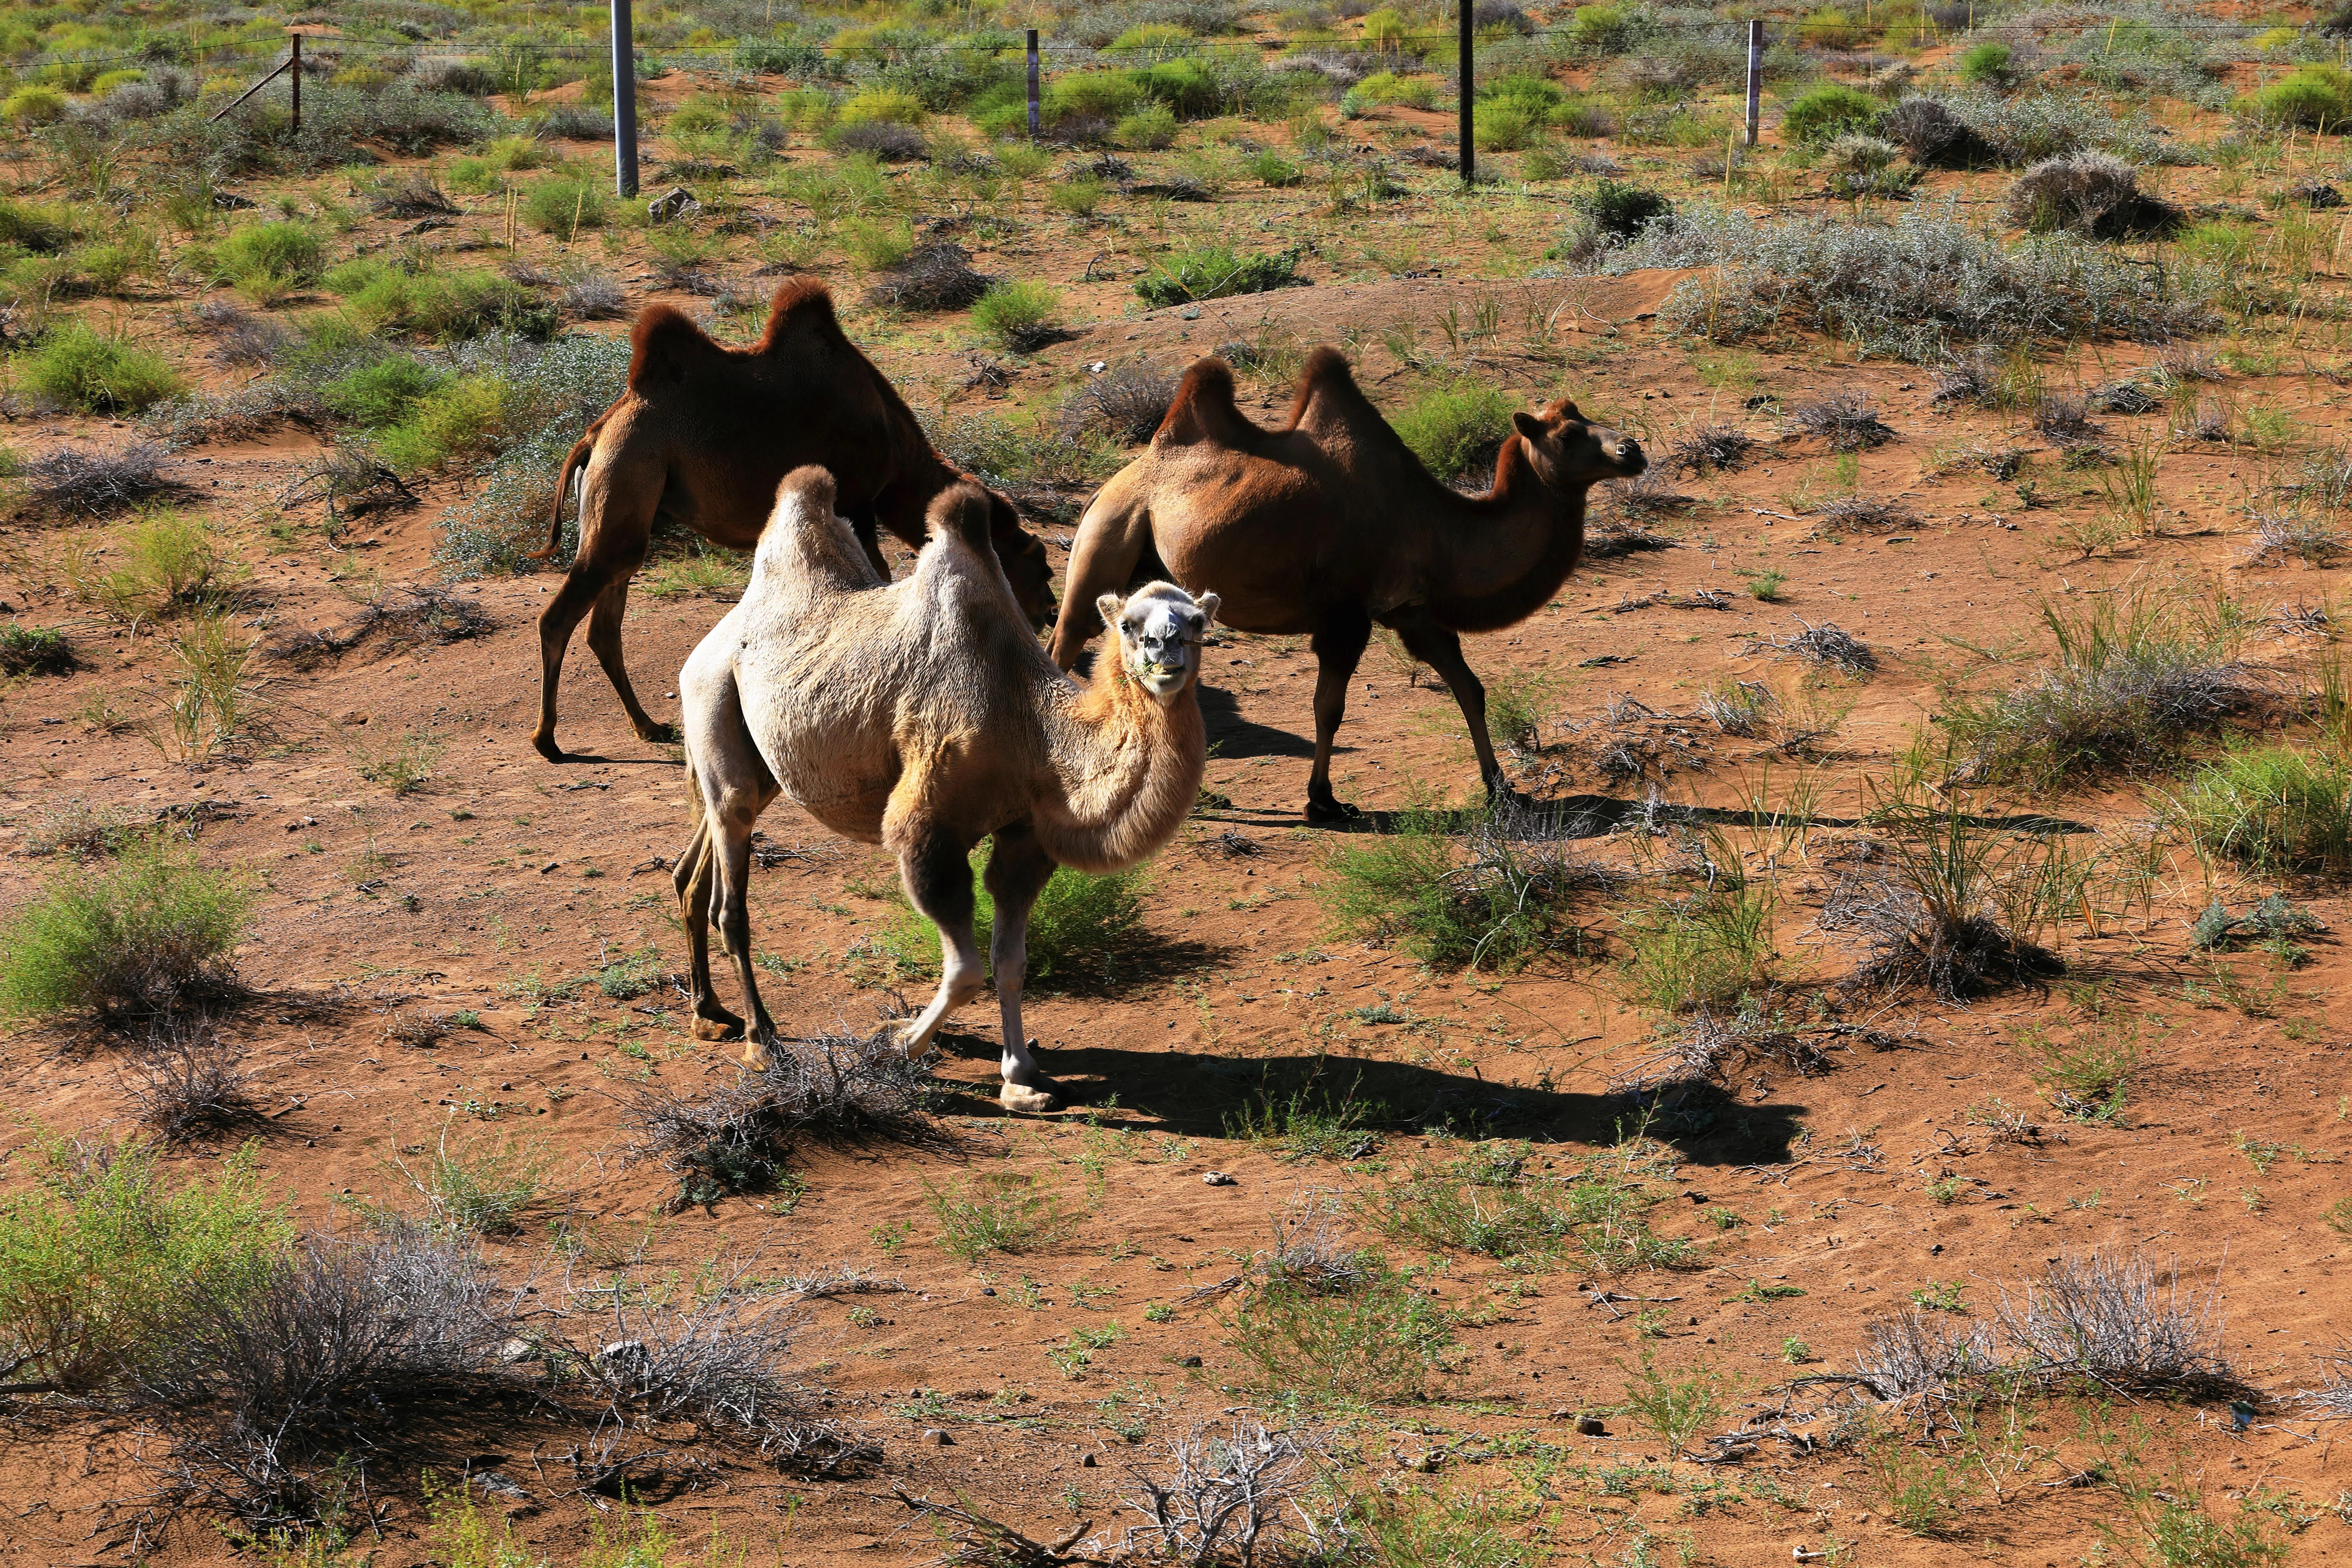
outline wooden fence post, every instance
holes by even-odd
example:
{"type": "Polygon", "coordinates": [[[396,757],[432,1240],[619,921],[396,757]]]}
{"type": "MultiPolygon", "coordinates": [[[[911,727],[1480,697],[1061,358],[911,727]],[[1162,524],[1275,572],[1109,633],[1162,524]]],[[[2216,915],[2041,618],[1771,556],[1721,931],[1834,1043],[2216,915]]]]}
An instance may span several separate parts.
{"type": "Polygon", "coordinates": [[[1764,22],[1760,19],[1751,19],[1748,24],[1748,52],[1746,79],[1745,129],[1746,144],[1751,148],[1757,144],[1759,131],[1761,68],[1764,49],[1764,22]]]}
{"type": "Polygon", "coordinates": [[[1033,142],[1039,136],[1041,128],[1039,31],[1033,27],[1026,30],[1027,130],[1033,142]]]}
{"type": "Polygon", "coordinates": [[[1475,86],[1473,0],[1458,0],[1459,54],[1458,71],[1459,110],[1459,171],[1465,185],[1475,183],[1475,86]]]}

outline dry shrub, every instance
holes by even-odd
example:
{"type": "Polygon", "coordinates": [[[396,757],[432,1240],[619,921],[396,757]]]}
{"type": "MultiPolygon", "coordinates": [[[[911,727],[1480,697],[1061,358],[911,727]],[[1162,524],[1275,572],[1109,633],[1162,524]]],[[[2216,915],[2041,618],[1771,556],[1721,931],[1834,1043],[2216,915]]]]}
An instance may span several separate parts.
{"type": "Polygon", "coordinates": [[[1881,496],[1858,494],[1835,498],[1822,504],[1815,511],[1818,531],[1824,536],[1848,532],[1878,532],[1916,528],[1921,524],[1918,515],[1903,501],[1881,496]]]}
{"type": "Polygon", "coordinates": [[[354,518],[373,511],[415,506],[420,501],[416,492],[391,468],[359,447],[336,447],[320,453],[279,499],[282,507],[323,501],[330,521],[339,520],[346,512],[354,518]]]}
{"type": "Polygon", "coordinates": [[[1977,1320],[1929,1314],[1912,1307],[1891,1318],[1867,1324],[1864,1347],[1856,1359],[1856,1372],[1869,1382],[1881,1398],[1891,1400],[1939,1392],[1991,1372],[1996,1366],[1990,1328],[1977,1320]]]}
{"type": "Polygon", "coordinates": [[[960,245],[942,241],[918,248],[903,262],[885,272],[867,292],[867,303],[920,311],[940,311],[968,309],[986,293],[997,279],[971,267],[971,255],[960,245]]]}
{"type": "Polygon", "coordinates": [[[1787,412],[1787,425],[1791,433],[1819,437],[1834,451],[1848,452],[1874,448],[1895,439],[1896,432],[1881,419],[1865,393],[1841,392],[1813,403],[1797,405],[1787,412]]]}
{"type": "Polygon", "coordinates": [[[2077,395],[2065,395],[2046,398],[2034,412],[2033,427],[2046,439],[2060,446],[2074,446],[2096,441],[2105,434],[2105,428],[2089,417],[2088,399],[2077,395]]]}
{"type": "Polygon", "coordinates": [[[26,463],[22,472],[28,499],[37,508],[59,514],[86,518],[103,518],[126,510],[149,498],[181,487],[163,471],[170,459],[169,449],[159,444],[139,440],[117,451],[61,447],[26,463]]]}
{"type": "Polygon", "coordinates": [[[208,356],[216,363],[232,368],[273,366],[295,345],[296,334],[277,318],[257,314],[224,302],[214,302],[199,309],[199,323],[213,333],[215,341],[208,356]]]}
{"type": "Polygon", "coordinates": [[[1710,471],[1726,472],[1737,469],[1747,461],[1756,445],[1754,438],[1738,426],[1710,425],[1695,428],[1671,445],[1664,467],[1677,472],[1700,476],[1710,471]]]}
{"type": "Polygon", "coordinates": [[[1063,405],[1058,422],[1065,436],[1074,437],[1099,429],[1125,446],[1149,441],[1166,416],[1175,391],[1176,378],[1142,362],[1131,362],[1107,369],[1073,393],[1063,405]]]}
{"type": "Polygon", "coordinates": [[[255,1096],[245,1047],[224,1038],[208,1021],[167,1017],[155,1022],[132,1062],[123,1088],[137,1108],[140,1121],[166,1141],[183,1141],[197,1134],[232,1131],[258,1122],[263,1117],[255,1096]]]}
{"type": "Polygon", "coordinates": [[[2027,1370],[2044,1376],[2081,1379],[2120,1393],[2170,1397],[2201,1397],[2242,1393],[2244,1387],[2221,1352],[2215,1290],[2198,1300],[2183,1300],[2176,1264],[2160,1279],[2152,1265],[2136,1254],[2120,1258],[2095,1252],[2088,1255],[2068,1254],[2046,1265],[2042,1277],[2025,1285],[2021,1300],[2003,1292],[1998,1314],[2002,1328],[2030,1356],[2027,1370]]]}
{"type": "Polygon", "coordinates": [[[379,638],[386,654],[478,638],[495,629],[498,623],[474,600],[434,584],[405,584],[390,586],[361,609],[351,622],[335,631],[301,634],[272,651],[303,668],[346,654],[372,638],[379,638]]]}
{"type": "Polygon", "coordinates": [[[2045,159],[2028,169],[2011,186],[2004,201],[2010,222],[2040,233],[2065,228],[2098,240],[2123,240],[2170,235],[2180,227],[2184,216],[2178,206],[2139,190],[2137,172],[2130,163],[2104,152],[2082,152],[2045,159]]]}
{"type": "Polygon", "coordinates": [[[1987,156],[1990,151],[1975,132],[1949,106],[1935,99],[1915,98],[1897,104],[1881,123],[1885,136],[1901,147],[1910,162],[1922,167],[1965,167],[1987,156]]]}
{"type": "Polygon", "coordinates": [[[1261,1552],[1282,1558],[1318,1558],[1348,1542],[1347,1503],[1338,1500],[1320,1509],[1310,1506],[1308,1495],[1318,1475],[1313,1441],[1296,1433],[1273,1431],[1254,1421],[1237,1419],[1223,1432],[1196,1420],[1182,1437],[1168,1440],[1160,1471],[1139,1464],[1127,1467],[1134,1489],[1122,1503],[1145,1521],[1124,1531],[1116,1548],[1120,1555],[1140,1553],[1197,1567],[1230,1557],[1249,1568],[1261,1552]]]}
{"type": "Polygon", "coordinates": [[[626,293],[619,281],[604,273],[587,272],[567,281],[557,297],[558,309],[562,314],[574,321],[614,319],[625,314],[626,293]]]}
{"type": "Polygon", "coordinates": [[[438,186],[429,169],[413,168],[387,175],[367,193],[373,212],[378,216],[408,219],[455,215],[460,210],[438,186]]]}
{"type": "Polygon", "coordinates": [[[1748,639],[1751,651],[1763,648],[1796,655],[1835,667],[1851,674],[1865,675],[1877,668],[1876,656],[1865,646],[1832,623],[1824,622],[1817,626],[1797,617],[1802,632],[1784,638],[1751,636],[1748,639]]]}
{"type": "Polygon", "coordinates": [[[1769,1016],[1752,1006],[1733,1011],[1703,1005],[1685,1022],[1672,1026],[1659,1037],[1653,1050],[1612,1077],[1612,1090],[1649,1091],[1677,1084],[1727,1083],[1732,1071],[1744,1063],[1770,1062],[1806,1076],[1827,1069],[1828,1058],[1778,1016],[1769,1016]]]}
{"type": "Polygon", "coordinates": [[[1854,988],[1923,989],[1947,1000],[1960,1000],[1999,984],[2050,976],[2063,967],[2036,940],[2065,905],[2069,872],[2078,868],[2049,842],[2003,835],[1979,825],[1955,793],[1932,805],[1898,804],[1883,811],[1886,859],[1846,873],[1826,900],[1818,921],[1822,930],[1857,932],[1868,944],[1869,955],[1847,983],[1854,988]]]}

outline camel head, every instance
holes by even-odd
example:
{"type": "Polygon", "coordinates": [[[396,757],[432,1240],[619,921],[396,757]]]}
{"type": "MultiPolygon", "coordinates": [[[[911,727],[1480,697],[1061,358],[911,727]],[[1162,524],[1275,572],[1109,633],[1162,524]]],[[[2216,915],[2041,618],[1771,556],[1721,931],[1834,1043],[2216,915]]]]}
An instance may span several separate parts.
{"type": "Polygon", "coordinates": [[[1538,479],[1550,489],[1580,491],[1603,479],[1633,478],[1645,470],[1648,462],[1637,439],[1614,430],[1588,424],[1572,401],[1561,397],[1534,413],[1515,413],[1513,423],[1538,479]]]}
{"type": "Polygon", "coordinates": [[[1195,682],[1201,668],[1200,647],[1219,608],[1219,596],[1212,592],[1196,598],[1181,588],[1164,582],[1152,582],[1123,600],[1117,594],[1105,594],[1096,601],[1099,614],[1118,637],[1120,664],[1136,682],[1165,704],[1172,702],[1195,682]]]}

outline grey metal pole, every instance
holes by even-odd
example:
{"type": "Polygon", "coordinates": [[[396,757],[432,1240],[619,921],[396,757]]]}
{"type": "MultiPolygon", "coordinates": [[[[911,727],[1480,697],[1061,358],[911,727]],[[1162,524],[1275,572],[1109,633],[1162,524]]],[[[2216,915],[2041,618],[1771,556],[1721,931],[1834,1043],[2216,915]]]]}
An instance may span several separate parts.
{"type": "Polygon", "coordinates": [[[1759,131],[1761,68],[1764,46],[1764,22],[1760,19],[1751,19],[1748,24],[1748,53],[1746,80],[1745,137],[1747,145],[1752,147],[1757,144],[1759,131]]]}
{"type": "Polygon", "coordinates": [[[1473,19],[1473,0],[1458,0],[1459,20],[1459,61],[1458,65],[1460,170],[1461,177],[1465,185],[1475,181],[1475,81],[1473,19]]]}
{"type": "Polygon", "coordinates": [[[1041,131],[1039,32],[1037,28],[1028,28],[1026,34],[1027,123],[1030,137],[1034,142],[1041,131]]]}
{"type": "Polygon", "coordinates": [[[633,19],[631,0],[611,0],[611,13],[617,195],[625,198],[636,196],[639,186],[638,145],[634,72],[633,19]]]}

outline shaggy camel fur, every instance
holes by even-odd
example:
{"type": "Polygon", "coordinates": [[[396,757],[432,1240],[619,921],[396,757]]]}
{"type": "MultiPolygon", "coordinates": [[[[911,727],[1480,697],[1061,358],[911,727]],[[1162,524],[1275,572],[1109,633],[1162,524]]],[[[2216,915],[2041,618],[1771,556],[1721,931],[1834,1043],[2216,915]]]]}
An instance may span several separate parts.
{"type": "Polygon", "coordinates": [[[693,651],[680,676],[687,763],[698,821],[674,873],[690,946],[696,1036],[710,1040],[743,1037],[745,1023],[719,1005],[712,994],[707,930],[714,915],[752,1018],[744,1061],[764,1068],[775,1031],[752,976],[746,890],[751,827],[763,808],[783,794],[832,830],[894,851],[908,898],[942,932],[943,980],[928,1009],[900,1027],[907,1049],[923,1048],[949,1012],[982,989],[969,854],[984,838],[993,838],[984,880],[995,907],[991,952],[1003,1020],[1002,1103],[1018,1110],[1051,1110],[1055,1086],[1040,1073],[1021,1023],[1028,911],[1057,865],[1097,873],[1131,867],[1173,836],[1195,804],[1206,752],[1196,693],[1201,642],[1219,604],[1160,582],[1097,606],[1120,647],[1083,687],[1046,659],[988,544],[988,503],[980,486],[965,483],[942,493],[930,507],[931,539],[907,579],[886,583],[835,512],[835,479],[811,466],[783,480],[743,598],[693,651]]]}
{"type": "MultiPolygon", "coordinates": [[[[836,475],[843,507],[870,563],[887,577],[877,526],[916,547],[925,541],[925,510],[935,496],[963,478],[934,450],[914,415],[872,363],[843,334],[824,285],[803,278],[779,288],[763,337],[747,350],[720,347],[674,308],[652,305],[634,323],[628,389],[570,449],[559,479],[547,555],[560,544],[563,507],[574,471],[582,468],[579,555],[540,620],[544,685],[534,746],[551,762],[564,757],[555,737],[558,685],[568,643],[581,618],[593,610],[587,639],[642,739],[668,737],[640,706],[624,666],[621,633],[630,579],[643,563],[656,522],[670,522],[736,550],[756,544],[782,477],[804,464],[822,464],[836,475]]],[[[1041,630],[1054,616],[1050,567],[1042,543],[1024,531],[1010,501],[986,491],[991,540],[1024,611],[1041,630]]]]}
{"type": "Polygon", "coordinates": [[[1443,676],[1462,708],[1489,795],[1507,794],[1485,720],[1485,689],[1464,659],[1458,634],[1506,628],[1546,604],[1575,566],[1581,550],[1587,489],[1599,479],[1640,474],[1647,461],[1633,438],[1589,425],[1566,398],[1515,416],[1488,494],[1465,497],[1433,479],[1354,384],[1344,356],[1326,346],[1307,357],[1286,426],[1266,431],[1239,412],[1229,367],[1213,357],[1190,365],[1148,451],[1107,483],[1080,521],[1051,655],[1063,669],[1073,668],[1097,627],[1093,598],[1142,575],[1162,575],[1217,589],[1227,626],[1249,632],[1310,635],[1319,670],[1314,702],[1317,734],[1307,814],[1310,822],[1340,821],[1358,814],[1332,795],[1328,767],[1347,689],[1375,623],[1394,629],[1408,650],[1443,676]]]}

